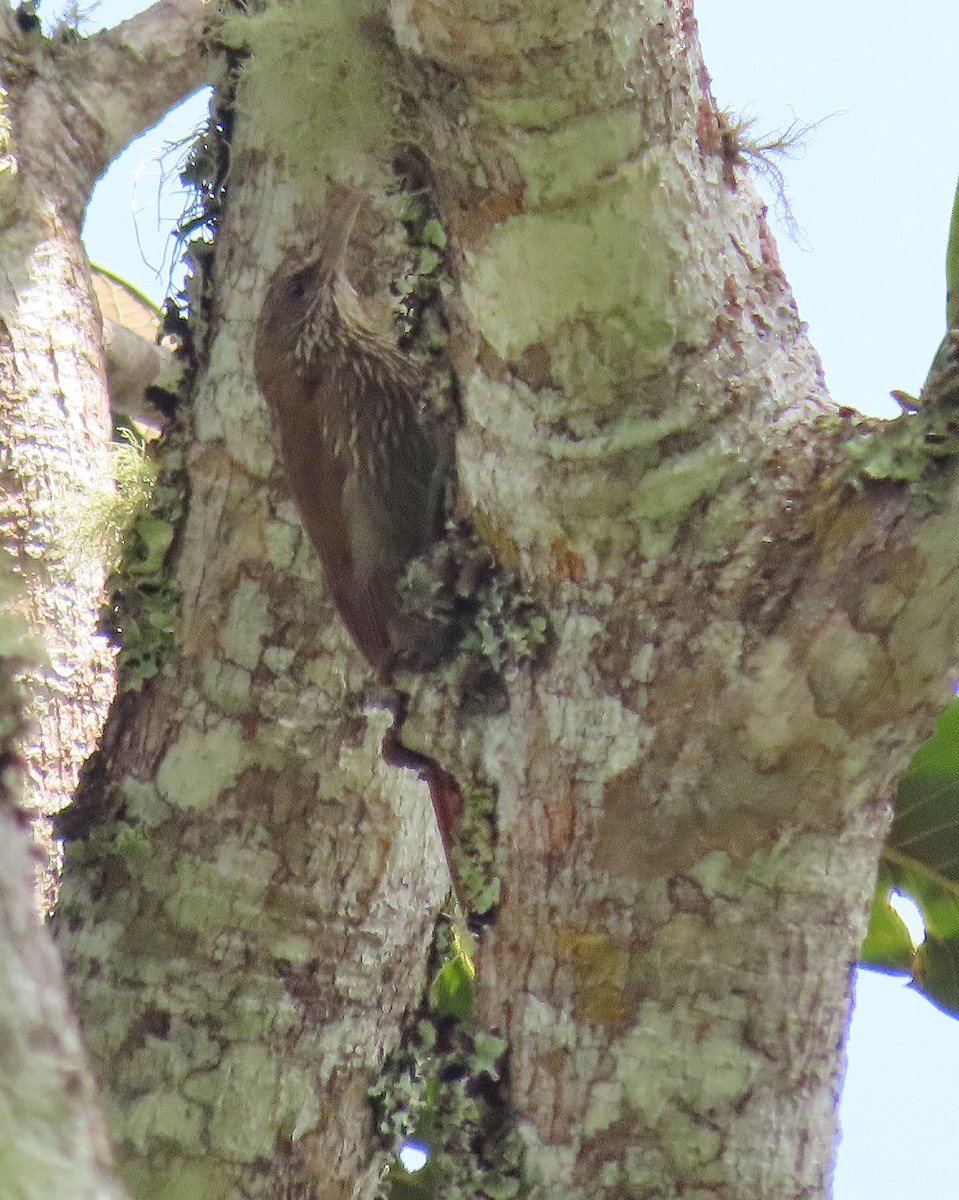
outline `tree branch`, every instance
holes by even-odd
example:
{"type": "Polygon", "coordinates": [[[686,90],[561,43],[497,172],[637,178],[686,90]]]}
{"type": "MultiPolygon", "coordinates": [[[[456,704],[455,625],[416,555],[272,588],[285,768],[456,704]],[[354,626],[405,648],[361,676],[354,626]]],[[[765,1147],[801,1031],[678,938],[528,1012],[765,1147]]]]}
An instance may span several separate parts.
{"type": "Polygon", "coordinates": [[[93,115],[103,130],[102,169],[128,144],[162,118],[166,112],[212,79],[211,61],[204,52],[203,32],[210,19],[210,8],[200,0],[162,0],[128,20],[77,43],[72,61],[75,74],[75,94],[82,107],[93,115]],[[85,70],[75,70],[81,62],[85,70]]]}

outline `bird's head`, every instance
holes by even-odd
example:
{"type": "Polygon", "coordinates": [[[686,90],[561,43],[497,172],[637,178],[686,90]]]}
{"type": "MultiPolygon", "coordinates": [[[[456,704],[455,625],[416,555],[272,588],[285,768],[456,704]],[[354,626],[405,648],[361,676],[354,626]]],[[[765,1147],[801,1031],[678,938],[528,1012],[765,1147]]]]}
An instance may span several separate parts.
{"type": "Polygon", "coordinates": [[[288,259],[276,274],[268,288],[256,327],[255,350],[256,376],[262,388],[266,378],[275,373],[278,363],[297,361],[302,338],[314,321],[323,319],[323,304],[330,301],[335,281],[342,271],[345,254],[357,213],[363,202],[363,194],[353,189],[342,191],[326,212],[321,242],[315,254],[303,263],[288,259]]]}

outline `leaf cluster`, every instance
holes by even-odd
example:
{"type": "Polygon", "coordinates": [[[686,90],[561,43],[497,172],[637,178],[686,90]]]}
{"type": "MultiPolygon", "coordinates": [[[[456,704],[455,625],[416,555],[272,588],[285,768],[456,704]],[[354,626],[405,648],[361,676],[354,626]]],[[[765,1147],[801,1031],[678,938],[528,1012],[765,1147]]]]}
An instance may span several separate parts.
{"type": "Polygon", "coordinates": [[[413,180],[405,192],[401,220],[405,229],[412,260],[405,274],[395,285],[403,333],[402,344],[442,358],[447,351],[448,333],[444,302],[452,287],[447,259],[447,237],[425,178],[419,179],[421,186],[414,186],[418,178],[413,172],[413,166],[404,166],[402,177],[413,180]]]}
{"type": "Polygon", "coordinates": [[[433,949],[433,975],[421,1015],[408,1039],[388,1063],[383,1076],[370,1093],[376,1127],[393,1150],[402,1139],[412,1139],[430,1154],[426,1167],[414,1173],[407,1172],[398,1158],[385,1178],[380,1194],[392,1200],[430,1200],[435,1197],[484,1196],[499,1200],[512,1200],[523,1195],[522,1143],[513,1125],[505,1089],[509,1051],[506,1041],[493,1032],[477,1028],[474,1016],[474,968],[468,949],[468,935],[445,916],[437,924],[433,949]],[[397,1120],[387,1110],[398,1097],[397,1120]]]}
{"type": "Polygon", "coordinates": [[[142,498],[129,522],[119,563],[107,578],[108,600],[101,613],[101,628],[119,649],[118,660],[120,687],[125,690],[139,690],[146,681],[157,675],[173,647],[173,633],[179,610],[179,588],[170,570],[169,555],[183,510],[182,489],[176,475],[169,475],[159,481],[154,473],[153,490],[142,498]]]}
{"type": "Polygon", "coordinates": [[[959,786],[959,701],[953,702],[940,719],[932,738],[919,748],[898,786],[893,823],[884,853],[868,931],[860,956],[863,965],[883,972],[911,976],[912,985],[943,1011],[959,1017],[959,786]],[[917,946],[891,902],[896,892],[909,896],[921,911],[926,937],[917,946]]]}

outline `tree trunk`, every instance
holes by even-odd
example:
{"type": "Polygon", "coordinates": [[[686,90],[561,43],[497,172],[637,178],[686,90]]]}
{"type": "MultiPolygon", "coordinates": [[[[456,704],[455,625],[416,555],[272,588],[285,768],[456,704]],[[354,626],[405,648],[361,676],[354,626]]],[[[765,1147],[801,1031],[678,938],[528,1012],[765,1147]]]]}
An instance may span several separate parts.
{"type": "Polygon", "coordinates": [[[433,918],[449,886],[425,790],[412,773],[384,768],[379,751],[390,717],[366,697],[366,670],[325,600],[314,554],[301,532],[276,462],[267,415],[251,377],[252,330],[261,297],[262,267],[249,248],[276,259],[283,215],[273,171],[239,134],[230,149],[229,204],[217,234],[216,291],[205,308],[204,370],[191,406],[180,411],[167,462],[182,472],[170,480],[191,499],[175,567],[181,599],[176,656],[142,694],[122,693],[110,719],[90,787],[81,792],[67,849],[58,927],[93,1060],[109,1088],[109,1122],[121,1174],[134,1197],[176,1187],[187,1195],[309,1195],[317,1185],[328,1199],[373,1193],[384,1157],[372,1147],[366,1093],[423,990],[433,918]]]}
{"type": "MultiPolygon", "coordinates": [[[[0,1038],[5,1115],[0,1132],[0,1194],[32,1200],[112,1200],[119,1196],[94,1087],[49,932],[40,925],[34,882],[39,856],[31,852],[24,811],[50,813],[67,802],[103,722],[113,688],[112,651],[95,633],[105,567],[93,537],[82,530],[78,513],[90,507],[89,498],[112,487],[109,470],[110,422],[102,361],[99,323],[80,237],[82,214],[94,182],[116,150],[177,100],[176,87],[198,87],[198,51],[184,45],[184,0],[176,0],[126,25],[119,39],[107,33],[81,43],[68,33],[45,40],[34,26],[28,6],[0,13],[4,89],[0,98],[0,257],[4,265],[0,285],[0,597],[25,620],[13,629],[5,612],[0,629],[3,746],[0,755],[0,1038]],[[30,743],[21,751],[7,672],[17,670],[23,679],[30,743]],[[156,78],[134,84],[130,66],[152,47],[156,78]],[[164,49],[156,46],[164,16],[164,49]]],[[[45,864],[42,903],[51,899],[54,873],[45,864]]]]}
{"type": "MultiPolygon", "coordinates": [[[[32,138],[34,96],[28,92],[19,105],[11,101],[16,132],[25,140],[16,171],[10,167],[0,251],[5,267],[2,293],[0,441],[4,447],[3,542],[20,578],[30,627],[43,644],[43,663],[28,678],[29,707],[35,736],[27,752],[29,799],[41,812],[50,813],[65,805],[75,789],[79,767],[101,729],[113,688],[112,652],[95,630],[105,571],[101,555],[90,533],[84,545],[77,513],[91,507],[90,498],[112,487],[108,451],[111,431],[97,319],[90,292],[90,277],[78,234],[86,192],[97,172],[93,164],[73,160],[67,172],[62,159],[50,161],[50,141],[67,158],[75,133],[50,106],[44,141],[39,147],[32,138]]],[[[49,876],[43,891],[50,900],[49,876]]]]}
{"type": "Polygon", "coordinates": [[[500,900],[477,953],[479,1020],[508,1041],[496,1116],[520,1137],[487,1129],[487,1155],[459,1194],[502,1194],[521,1170],[534,1197],[805,1197],[828,1194],[851,967],[861,940],[894,778],[944,700],[958,639],[953,502],[932,515],[901,485],[851,487],[843,445],[869,430],[830,404],[732,130],[712,104],[688,4],[489,7],[394,2],[391,31],[335,5],[277,9],[227,25],[224,39],[245,48],[210,294],[202,307],[201,379],[169,452],[190,508],[174,554],[182,601],[176,653],[153,684],[116,704],[68,851],[59,933],[131,1194],[372,1196],[381,1163],[364,1096],[422,996],[431,925],[446,886],[424,788],[380,761],[387,717],[326,599],[312,551],[298,527],[251,370],[252,333],[268,277],[286,252],[315,250],[330,181],[367,190],[347,266],[354,284],[382,302],[397,278],[429,272],[405,222],[414,164],[444,220],[448,247],[436,292],[448,292],[448,353],[460,383],[459,501],[501,567],[458,663],[417,683],[404,737],[456,776],[470,820],[494,796],[493,856],[500,900]],[[549,617],[549,654],[542,654],[531,604],[549,617]],[[472,684],[500,672],[484,704],[472,684]]]}

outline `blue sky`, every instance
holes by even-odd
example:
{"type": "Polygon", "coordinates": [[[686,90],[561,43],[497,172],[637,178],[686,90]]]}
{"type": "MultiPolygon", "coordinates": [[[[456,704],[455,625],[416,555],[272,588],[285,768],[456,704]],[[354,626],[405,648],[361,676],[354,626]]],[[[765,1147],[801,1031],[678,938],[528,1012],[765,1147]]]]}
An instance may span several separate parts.
{"type": "Polygon", "coordinates": [[[887,397],[892,388],[917,391],[944,329],[944,262],[946,235],[959,164],[959,136],[955,91],[959,7],[950,0],[916,0],[907,7],[893,0],[695,0],[702,42],[718,103],[755,117],[757,132],[782,129],[794,121],[823,123],[810,134],[804,155],[783,165],[789,195],[809,249],[794,244],[780,227],[777,235],[784,266],[823,362],[834,400],[878,415],[897,415],[898,409],[887,397]]]}
{"type": "MultiPolygon", "coordinates": [[[[781,163],[794,215],[804,234],[799,245],[777,226],[781,256],[835,400],[877,415],[896,415],[890,389],[917,392],[944,328],[944,252],[959,161],[955,55],[959,40],[959,7],[951,0],[912,0],[908,10],[897,0],[697,0],[701,36],[718,103],[754,118],[756,134],[778,131],[793,122],[816,123],[801,156],[781,163]]],[[[937,1199],[953,1193],[954,1092],[959,1074],[959,1026],[898,981],[864,972],[859,979],[849,1045],[849,1066],[841,1113],[844,1129],[835,1182],[835,1200],[937,1199]]],[[[169,223],[180,213],[175,188],[165,191],[158,214],[159,185],[164,170],[175,175],[176,151],[157,162],[164,145],[189,134],[206,111],[202,99],[193,99],[160,129],[140,140],[115,164],[91,205],[87,230],[91,258],[125,276],[157,301],[163,296],[170,266],[169,223]]],[[[91,27],[113,22],[139,6],[130,0],[107,0],[94,12],[91,27]]]]}

